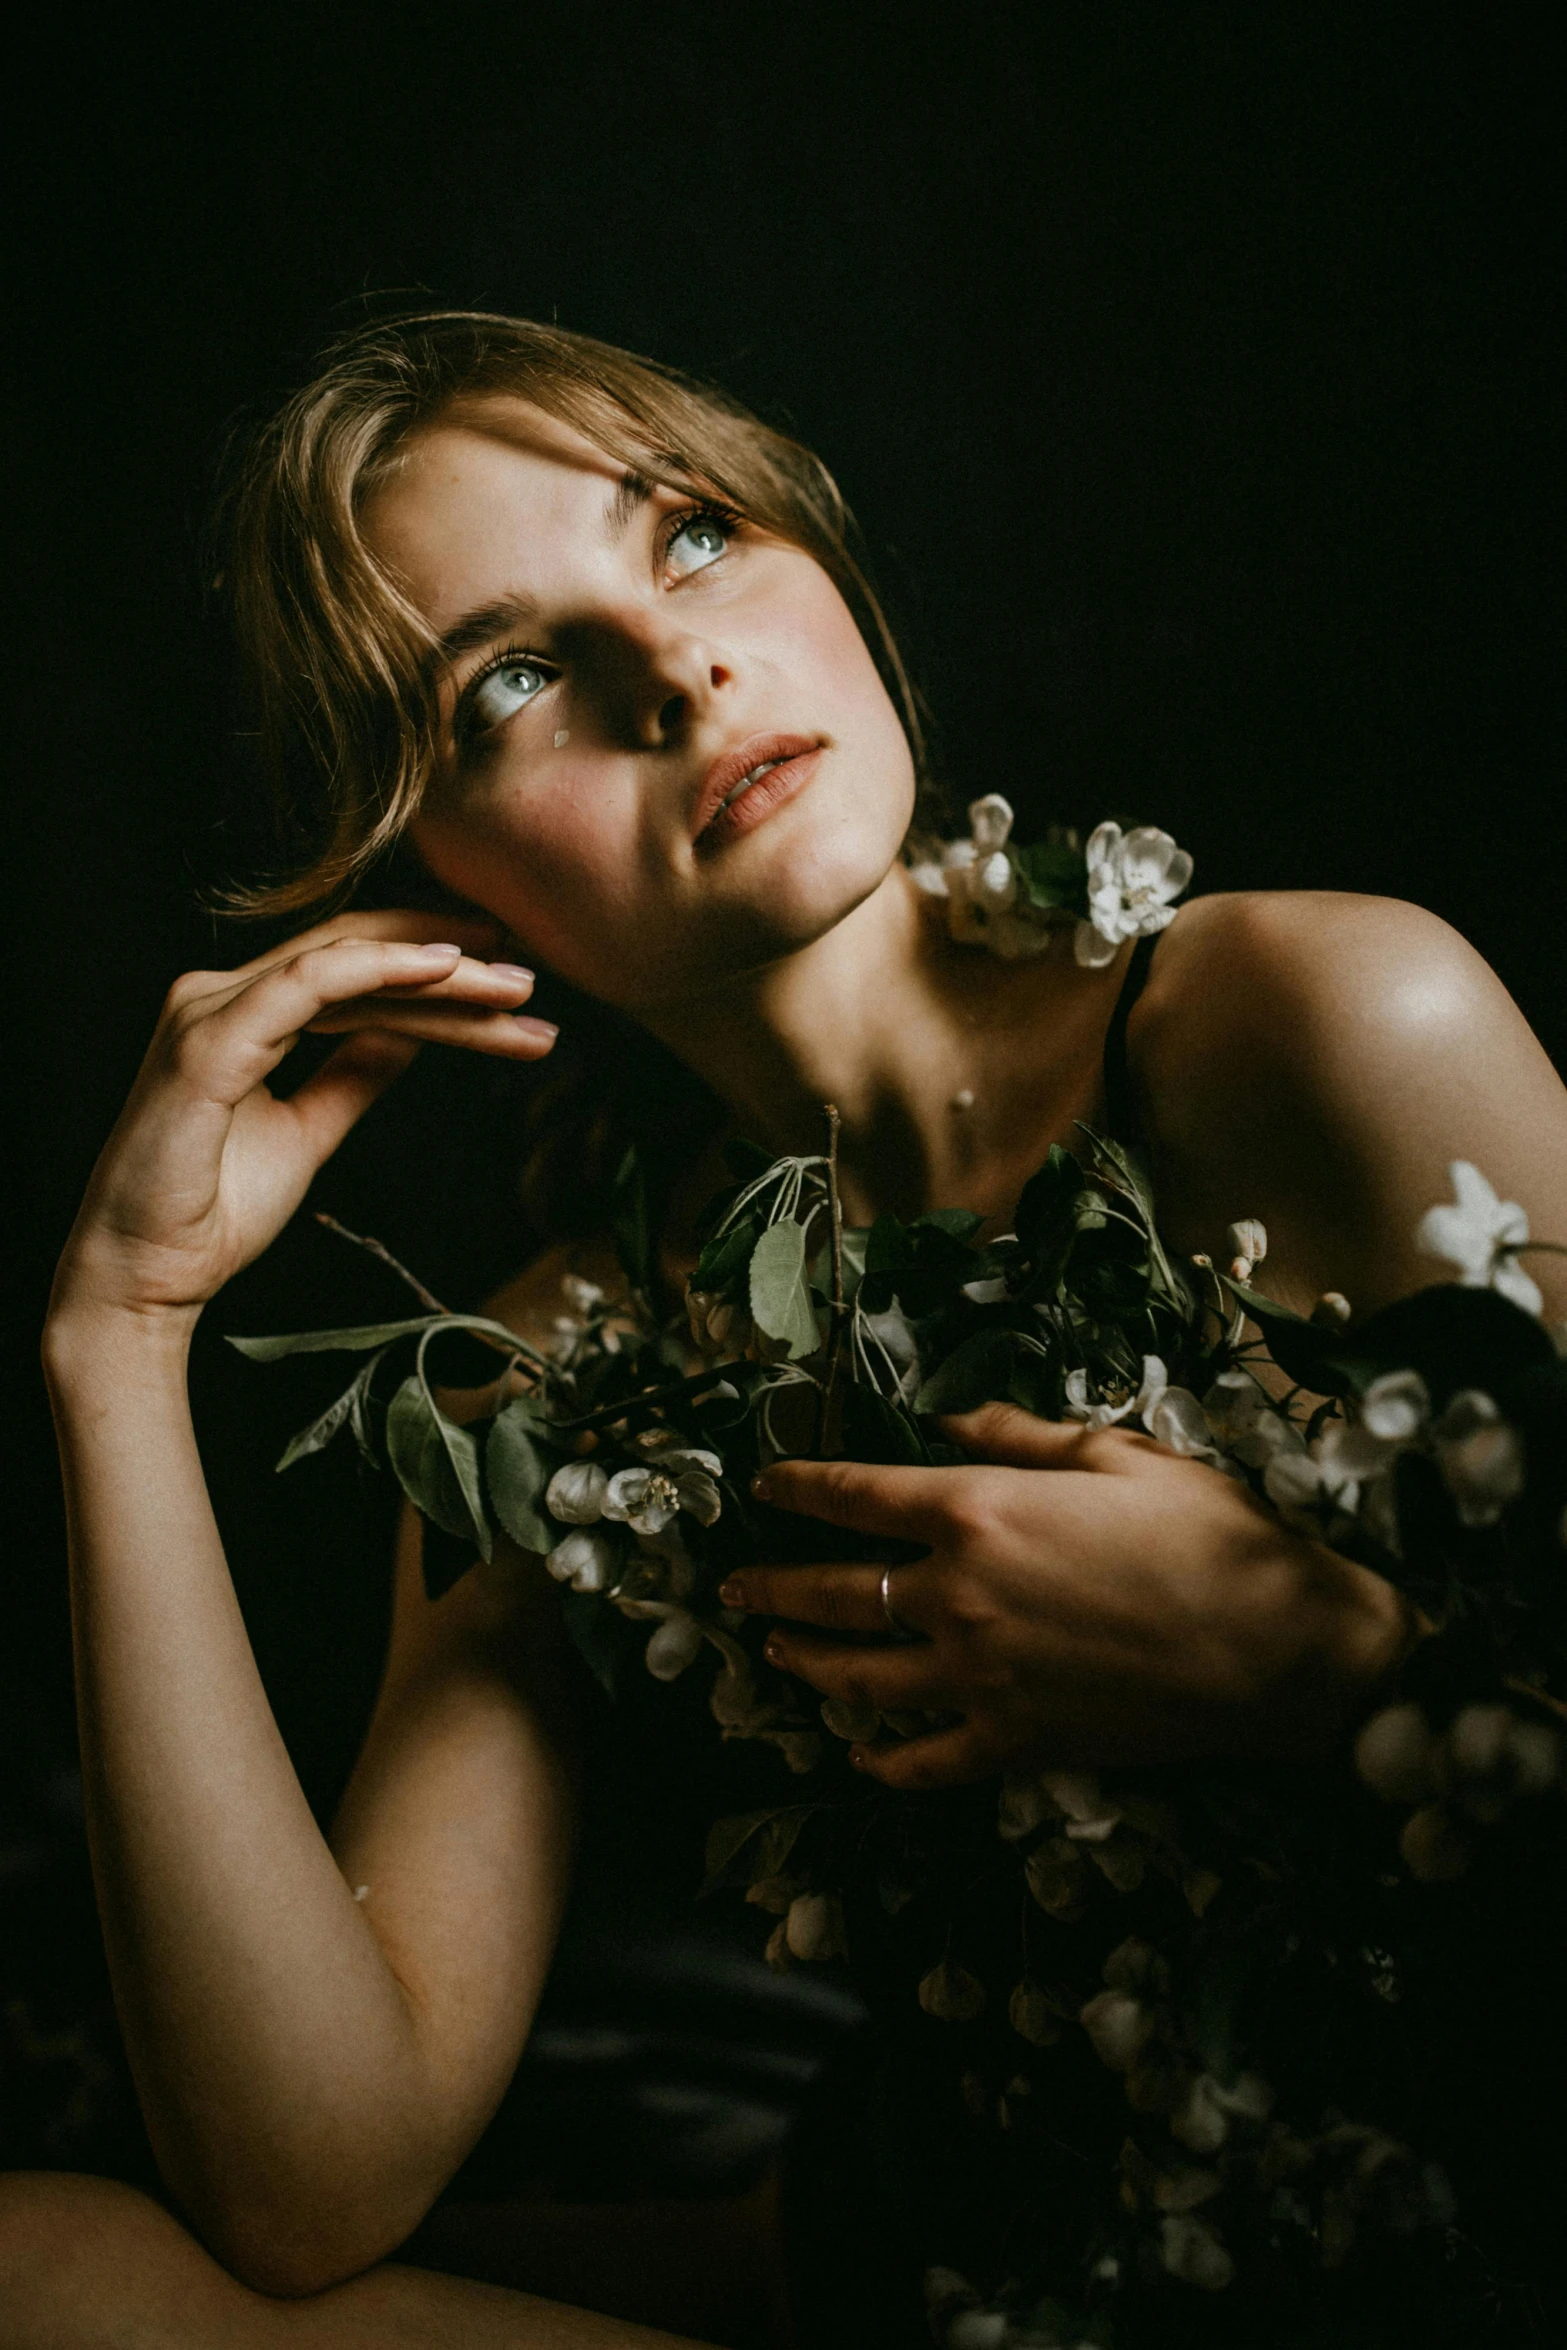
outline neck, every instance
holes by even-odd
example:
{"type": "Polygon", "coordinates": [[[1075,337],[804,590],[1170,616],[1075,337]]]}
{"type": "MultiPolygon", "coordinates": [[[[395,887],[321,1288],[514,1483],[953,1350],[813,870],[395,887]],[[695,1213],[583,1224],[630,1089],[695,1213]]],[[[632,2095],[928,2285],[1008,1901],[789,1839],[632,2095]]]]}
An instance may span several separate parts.
{"type": "Polygon", "coordinates": [[[862,1224],[884,1207],[908,1215],[937,1204],[970,1206],[991,1217],[1007,1213],[1020,1183],[1053,1141],[1070,1137],[1073,1119],[1097,1113],[1102,1040],[1121,972],[1083,972],[1072,959],[1066,934],[1033,964],[1009,965],[951,940],[900,864],[854,912],[806,948],[694,998],[638,1017],[721,1095],[741,1130],[780,1152],[824,1148],[823,1104],[834,1102],[841,1115],[840,1165],[846,1212],[862,1224]]]}

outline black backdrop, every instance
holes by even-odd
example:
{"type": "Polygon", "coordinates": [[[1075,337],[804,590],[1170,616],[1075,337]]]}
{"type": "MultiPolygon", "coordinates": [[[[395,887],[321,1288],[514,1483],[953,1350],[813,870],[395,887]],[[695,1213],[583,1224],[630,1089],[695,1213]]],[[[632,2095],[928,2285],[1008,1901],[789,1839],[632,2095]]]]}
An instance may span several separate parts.
{"type": "MultiPolygon", "coordinates": [[[[545,315],[715,375],[824,450],[855,504],[939,719],[945,766],[960,792],[1000,787],[1034,819],[1136,809],[1193,847],[1200,886],[1327,886],[1404,894],[1454,920],[1495,963],[1559,1058],[1567,1046],[1559,955],[1563,465],[1557,412],[1563,342],[1559,87],[1547,46],[1555,11],[1134,5],[1122,0],[664,5],[630,12],[583,0],[568,10],[237,10],[197,31],[175,14],[57,12],[13,74],[5,466],[13,542],[6,692],[10,1111],[5,1251],[19,1308],[6,1448],[7,1815],[69,1801],[70,1714],[58,1499],[32,1348],[54,1252],[171,975],[218,952],[195,892],[244,852],[230,685],[203,589],[200,525],[216,450],[237,407],[271,395],[364,294],[397,290],[545,315]]],[[[196,1379],[215,1487],[264,1667],[313,1796],[324,1801],[347,1763],[374,1677],[384,1577],[378,1535],[346,1464],[312,1464],[274,1485],[269,1464],[313,1397],[304,1373],[246,1368],[217,1343],[221,1329],[288,1327],[375,1294],[378,1277],[309,1228],[293,1232],[208,1318],[196,1379]]],[[[491,1073],[430,1054],[321,1179],[321,1199],[416,1263],[453,1302],[474,1300],[527,1245],[511,1200],[515,1101],[491,1073]]]]}

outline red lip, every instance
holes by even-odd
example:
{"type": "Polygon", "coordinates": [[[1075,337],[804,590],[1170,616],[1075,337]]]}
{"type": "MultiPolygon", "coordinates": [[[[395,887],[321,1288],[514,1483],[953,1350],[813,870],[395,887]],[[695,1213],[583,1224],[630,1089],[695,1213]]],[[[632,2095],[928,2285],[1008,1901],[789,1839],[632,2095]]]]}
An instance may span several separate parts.
{"type": "Polygon", "coordinates": [[[747,828],[809,780],[822,745],[820,739],[779,733],[752,736],[715,760],[705,775],[693,818],[693,837],[709,848],[747,828]],[[729,794],[755,767],[766,763],[772,772],[751,785],[729,808],[723,805],[729,794]]]}

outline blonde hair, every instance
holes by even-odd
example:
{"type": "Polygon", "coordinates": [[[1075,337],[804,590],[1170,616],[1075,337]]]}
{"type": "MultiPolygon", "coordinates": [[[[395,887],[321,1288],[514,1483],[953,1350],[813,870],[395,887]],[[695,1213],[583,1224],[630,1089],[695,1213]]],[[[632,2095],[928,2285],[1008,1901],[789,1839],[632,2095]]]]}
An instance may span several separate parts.
{"type": "Polygon", "coordinates": [[[360,513],[410,437],[457,400],[500,393],[518,396],[580,431],[613,458],[665,485],[712,495],[813,555],[843,593],[899,709],[923,783],[926,751],[920,709],[884,613],[853,550],[854,524],[830,472],[810,451],[718,391],[660,364],[561,328],[480,312],[434,310],[361,325],[327,348],[314,375],[243,449],[224,499],[225,585],[256,701],[260,741],[286,844],[282,875],[223,893],[230,911],[274,914],[341,903],[394,848],[419,806],[436,762],[437,722],[432,631],[361,534],[360,513]]]}

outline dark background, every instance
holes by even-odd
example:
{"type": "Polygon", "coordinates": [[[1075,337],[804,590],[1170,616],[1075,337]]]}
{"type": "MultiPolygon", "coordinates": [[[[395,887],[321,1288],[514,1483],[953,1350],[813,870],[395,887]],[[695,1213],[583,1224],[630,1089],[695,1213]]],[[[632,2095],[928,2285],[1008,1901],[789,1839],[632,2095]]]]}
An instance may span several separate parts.
{"type": "MultiPolygon", "coordinates": [[[[1454,921],[1496,965],[1559,1060],[1563,585],[1561,85],[1549,52],[1556,11],[1105,4],[602,6],[530,11],[270,9],[195,30],[173,15],[57,12],[12,76],[4,464],[14,542],[7,568],[9,1150],[5,1249],[18,1329],[5,1416],[5,1867],[24,1906],[70,1813],[72,1740],[59,1506],[33,1347],[54,1254],[173,974],[237,955],[196,902],[246,855],[245,763],[200,541],[215,457],[236,412],[284,390],[321,338],[387,290],[546,316],[714,376],[821,449],[850,496],[939,721],[942,762],[959,795],[1001,788],[1033,823],[1136,810],[1193,848],[1199,886],[1339,887],[1409,896],[1454,921]]],[[[297,1326],[386,1299],[379,1274],[306,1226],[216,1304],[197,1353],[197,1402],[234,1565],[284,1727],[318,1803],[346,1769],[374,1681],[385,1582],[380,1524],[345,1459],[311,1463],[275,1484],[269,1464],[316,1399],[308,1370],[243,1366],[218,1333],[297,1326]]],[[[493,1070],[430,1053],[321,1178],[320,1200],[415,1263],[449,1303],[474,1302],[528,1246],[513,1199],[516,1096],[493,1070]]]]}

